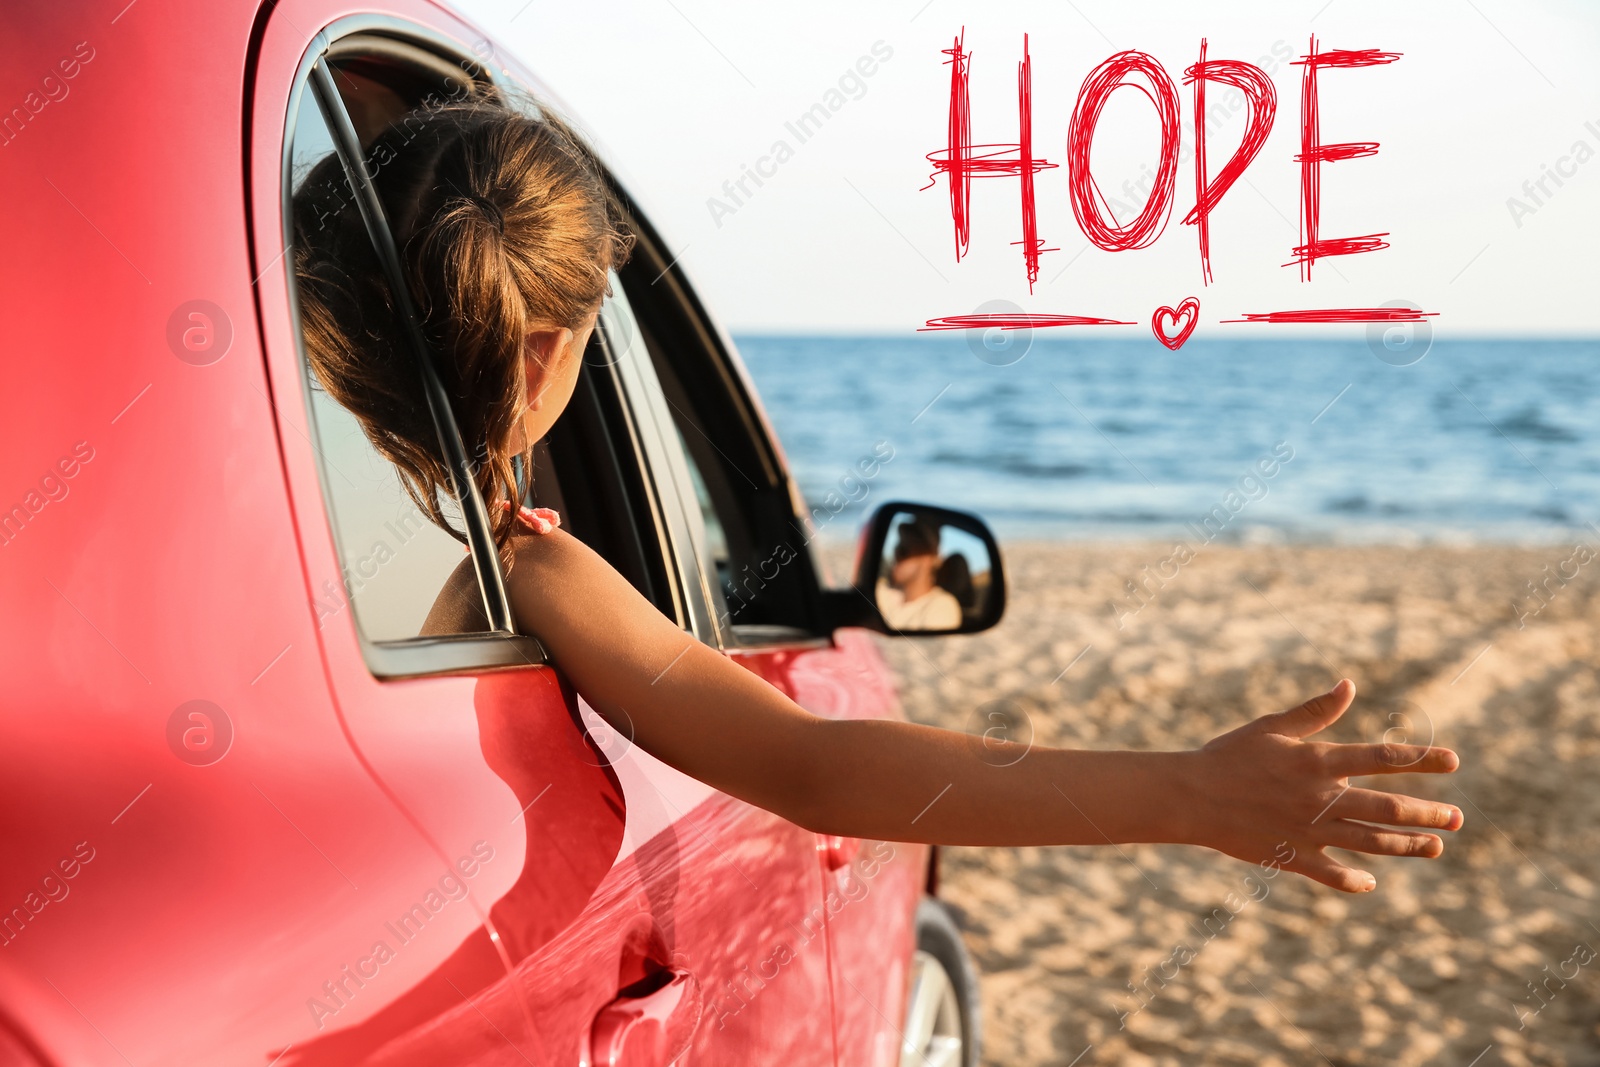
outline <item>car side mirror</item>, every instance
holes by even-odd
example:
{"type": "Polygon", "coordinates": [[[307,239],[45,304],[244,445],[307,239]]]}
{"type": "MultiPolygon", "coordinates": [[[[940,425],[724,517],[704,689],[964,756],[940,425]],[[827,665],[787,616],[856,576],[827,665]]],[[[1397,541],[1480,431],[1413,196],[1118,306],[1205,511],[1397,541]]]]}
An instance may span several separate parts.
{"type": "Polygon", "coordinates": [[[997,540],[980,517],[969,513],[917,503],[889,502],[876,509],[863,532],[854,569],[853,589],[830,596],[837,609],[835,625],[860,625],[894,636],[974,633],[994,627],[1003,615],[1006,598],[1004,570],[997,540]]]}

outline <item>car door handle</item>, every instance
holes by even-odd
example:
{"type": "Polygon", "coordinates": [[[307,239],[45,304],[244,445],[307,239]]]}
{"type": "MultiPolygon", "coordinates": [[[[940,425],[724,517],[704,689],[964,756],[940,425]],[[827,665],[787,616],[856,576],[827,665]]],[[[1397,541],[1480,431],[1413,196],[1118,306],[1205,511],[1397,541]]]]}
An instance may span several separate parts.
{"type": "Polygon", "coordinates": [[[862,839],[832,835],[818,835],[817,849],[826,869],[830,871],[838,870],[848,865],[858,855],[862,839]]]}
{"type": "Polygon", "coordinates": [[[668,1067],[686,1052],[701,1018],[702,1000],[698,982],[688,971],[668,970],[660,972],[667,980],[643,994],[619,996],[599,1011],[594,1019],[581,1067],[668,1067]]]}

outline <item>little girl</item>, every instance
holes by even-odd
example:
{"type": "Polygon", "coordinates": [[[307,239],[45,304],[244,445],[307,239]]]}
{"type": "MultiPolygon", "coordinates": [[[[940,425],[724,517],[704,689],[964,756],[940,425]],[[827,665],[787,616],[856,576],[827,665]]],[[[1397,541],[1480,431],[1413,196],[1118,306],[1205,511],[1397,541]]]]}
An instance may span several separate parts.
{"type": "MultiPolygon", "coordinates": [[[[1330,744],[1311,739],[1342,716],[1355,695],[1350,680],[1289,710],[1257,718],[1191,752],[1034,750],[1013,764],[995,760],[980,738],[901,721],[824,719],[810,714],[753,673],[685,634],[595,552],[559,528],[559,515],[522,508],[516,473],[571,399],[608,281],[631,250],[621,210],[593,154],[568,127],[547,113],[532,118],[492,94],[406,117],[403,147],[387,155],[374,178],[401,252],[413,300],[468,449],[477,449],[477,485],[490,509],[517,627],[541,640],[554,662],[602,717],[629,722],[637,745],[688,775],[821,834],[964,845],[1082,844],[1164,842],[1207,846],[1248,862],[1269,862],[1346,892],[1370,891],[1376,880],[1328,854],[1329,847],[1381,855],[1437,857],[1444,846],[1433,830],[1458,830],[1464,816],[1453,806],[1350,785],[1352,777],[1399,772],[1450,773],[1459,761],[1448,749],[1392,744],[1330,744]]],[[[425,512],[448,529],[438,500],[450,497],[450,480],[423,394],[353,201],[335,214],[297,197],[295,246],[307,347],[314,372],[329,395],[354,413],[425,512]]],[[[486,628],[472,567],[463,564],[443,587],[423,629],[430,634],[486,628]]]]}

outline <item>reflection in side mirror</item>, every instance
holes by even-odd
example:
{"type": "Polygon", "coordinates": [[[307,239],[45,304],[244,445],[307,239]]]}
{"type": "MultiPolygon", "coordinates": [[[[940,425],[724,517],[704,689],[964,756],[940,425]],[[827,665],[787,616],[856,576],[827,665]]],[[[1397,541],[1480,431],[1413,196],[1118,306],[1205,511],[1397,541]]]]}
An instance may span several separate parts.
{"type": "Polygon", "coordinates": [[[907,634],[969,633],[987,629],[998,623],[1005,606],[1004,576],[997,542],[982,520],[971,514],[919,504],[889,503],[876,510],[865,535],[855,577],[855,592],[876,609],[876,627],[886,633],[907,634]]]}

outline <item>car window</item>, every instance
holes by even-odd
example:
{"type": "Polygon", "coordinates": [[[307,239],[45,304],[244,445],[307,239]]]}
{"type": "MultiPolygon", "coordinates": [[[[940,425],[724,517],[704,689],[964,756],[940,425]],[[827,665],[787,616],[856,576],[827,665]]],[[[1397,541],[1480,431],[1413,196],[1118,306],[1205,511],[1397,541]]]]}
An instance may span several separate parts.
{"type": "MultiPolygon", "coordinates": [[[[423,623],[445,581],[464,558],[464,543],[432,522],[404,490],[398,469],[373,446],[354,415],[329,396],[305,359],[300,360],[310,404],[306,432],[317,456],[345,589],[320,591],[319,615],[347,603],[365,639],[376,642],[418,637],[423,623]]],[[[341,172],[334,166],[332,137],[311,94],[303,92],[294,129],[291,178],[294,195],[324,201],[332,211],[346,193],[341,172]],[[327,188],[308,188],[308,181],[327,188]]],[[[444,500],[441,509],[459,531],[463,524],[454,500],[444,500]]],[[[487,629],[486,619],[475,630],[487,629]]]]}
{"type": "Polygon", "coordinates": [[[646,232],[622,279],[675,427],[674,441],[681,447],[705,530],[705,569],[716,576],[713,607],[737,644],[756,644],[824,634],[816,577],[804,524],[797,519],[788,479],[730,361],[708,328],[686,285],[660,259],[660,252],[646,232]]]}
{"type": "MultiPolygon", "coordinates": [[[[397,467],[374,446],[356,417],[327,392],[305,357],[303,344],[301,363],[308,400],[305,424],[294,429],[307,437],[315,453],[345,588],[329,590],[321,615],[349,609],[372,664],[374,649],[386,652],[384,675],[415,672],[394,668],[393,650],[420,641],[421,628],[446,580],[469,556],[462,536],[466,523],[455,500],[441,499],[439,508],[455,534],[435,525],[407,494],[397,467]]],[[[615,311],[607,307],[587,353],[573,400],[552,433],[537,446],[528,469],[518,471],[527,504],[558,509],[565,529],[587,542],[670,617],[680,614],[681,595],[673,588],[654,504],[621,393],[613,350],[623,331],[615,311]]],[[[432,106],[466,92],[471,80],[460,67],[386,37],[363,49],[361,40],[340,40],[326,60],[364,153],[384,130],[418,106],[432,106]]],[[[299,226],[311,226],[348,203],[353,192],[334,153],[334,139],[310,88],[301,93],[288,150],[287,178],[299,206],[299,226]]],[[[490,628],[480,612],[461,631],[482,634],[490,628]]],[[[379,269],[373,260],[350,264],[351,271],[379,269]]],[[[483,665],[499,665],[504,654],[489,655],[483,665]]],[[[364,247],[350,255],[365,259],[373,250],[364,247]]],[[[457,655],[452,668],[473,665],[457,655]]]]}

